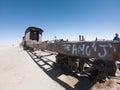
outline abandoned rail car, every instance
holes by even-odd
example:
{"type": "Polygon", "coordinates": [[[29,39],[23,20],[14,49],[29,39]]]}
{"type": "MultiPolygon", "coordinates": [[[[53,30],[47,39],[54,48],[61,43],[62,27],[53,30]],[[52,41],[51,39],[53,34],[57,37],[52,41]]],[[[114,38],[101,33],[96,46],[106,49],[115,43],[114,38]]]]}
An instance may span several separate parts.
{"type": "Polygon", "coordinates": [[[34,47],[34,45],[39,44],[42,42],[42,34],[43,30],[41,28],[33,27],[28,27],[25,32],[25,34],[23,38],[23,41],[22,41],[24,49],[33,49],[34,47]]]}
{"type": "Polygon", "coordinates": [[[54,42],[43,41],[42,43],[42,34],[43,30],[39,28],[33,27],[28,27],[26,31],[25,30],[25,35],[23,41],[24,42],[23,44],[24,48],[31,49],[33,50],[34,48],[38,50],[47,50],[51,51],[56,52],[58,53],[56,57],[56,61],[58,65],[67,67],[71,70],[77,73],[91,75],[97,79],[101,80],[107,78],[105,77],[115,76],[115,73],[117,68],[115,63],[116,61],[120,61],[120,42],[108,41],[85,41],[71,42],[58,40],[60,41],[55,40],[54,42]]]}

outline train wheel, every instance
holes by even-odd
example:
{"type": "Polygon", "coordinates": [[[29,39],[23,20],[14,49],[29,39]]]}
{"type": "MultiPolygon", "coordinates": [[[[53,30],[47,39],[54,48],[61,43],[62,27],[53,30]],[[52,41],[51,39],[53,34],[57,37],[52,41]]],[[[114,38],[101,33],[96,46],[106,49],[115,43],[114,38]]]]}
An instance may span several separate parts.
{"type": "Polygon", "coordinates": [[[95,78],[99,80],[106,80],[104,79],[108,76],[107,73],[107,69],[106,62],[102,60],[95,60],[93,64],[93,67],[94,69],[91,75],[94,75],[95,78]]]}
{"type": "Polygon", "coordinates": [[[56,57],[56,62],[58,65],[59,66],[64,68],[65,66],[66,68],[67,61],[67,57],[61,54],[58,54],[56,57]]]}
{"type": "Polygon", "coordinates": [[[109,76],[115,76],[117,68],[117,66],[115,62],[113,61],[107,61],[107,71],[109,76]]]}
{"type": "Polygon", "coordinates": [[[56,55],[56,64],[57,62],[58,66],[61,66],[62,62],[60,61],[62,61],[62,57],[61,54],[57,54],[59,55],[56,55]]]}
{"type": "Polygon", "coordinates": [[[107,61],[99,60],[95,60],[94,63],[93,68],[94,66],[94,72],[91,74],[93,75],[98,79],[104,80],[105,78],[111,76],[115,76],[115,75],[117,68],[116,63],[112,61],[107,61]]]}

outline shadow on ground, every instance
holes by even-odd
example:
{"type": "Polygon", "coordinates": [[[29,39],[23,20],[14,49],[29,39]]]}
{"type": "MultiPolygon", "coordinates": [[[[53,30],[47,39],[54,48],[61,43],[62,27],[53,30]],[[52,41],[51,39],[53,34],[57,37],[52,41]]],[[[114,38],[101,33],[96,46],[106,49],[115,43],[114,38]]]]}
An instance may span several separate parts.
{"type": "Polygon", "coordinates": [[[57,67],[57,64],[51,60],[50,59],[42,58],[44,57],[53,55],[54,54],[50,53],[47,55],[39,56],[35,54],[34,54],[31,52],[27,51],[27,52],[36,64],[42,69],[43,69],[43,70],[47,75],[58,83],[62,86],[67,90],[90,90],[90,89],[96,82],[95,80],[88,78],[90,77],[84,76],[78,76],[70,71],[65,69],[61,69],[60,67],[57,67]],[[69,75],[74,77],[78,79],[79,80],[78,82],[74,87],[74,88],[69,85],[66,83],[60,80],[58,77],[62,75],[62,74],[69,75]]]}

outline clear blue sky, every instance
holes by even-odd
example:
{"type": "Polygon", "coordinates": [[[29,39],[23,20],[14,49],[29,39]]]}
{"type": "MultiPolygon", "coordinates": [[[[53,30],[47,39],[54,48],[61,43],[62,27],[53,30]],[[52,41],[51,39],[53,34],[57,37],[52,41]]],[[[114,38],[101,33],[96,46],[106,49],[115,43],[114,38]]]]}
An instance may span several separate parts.
{"type": "Polygon", "coordinates": [[[54,36],[57,36],[57,38],[62,38],[72,40],[78,40],[78,38],[79,34],[84,35],[87,41],[88,40],[94,40],[97,36],[99,40],[104,38],[107,39],[113,39],[114,35],[116,32],[120,34],[120,0],[0,0],[0,44],[12,44],[19,43],[22,39],[22,37],[24,34],[25,29],[30,26],[34,26],[42,28],[44,31],[43,36],[43,40],[50,40],[54,39],[54,36]]]}

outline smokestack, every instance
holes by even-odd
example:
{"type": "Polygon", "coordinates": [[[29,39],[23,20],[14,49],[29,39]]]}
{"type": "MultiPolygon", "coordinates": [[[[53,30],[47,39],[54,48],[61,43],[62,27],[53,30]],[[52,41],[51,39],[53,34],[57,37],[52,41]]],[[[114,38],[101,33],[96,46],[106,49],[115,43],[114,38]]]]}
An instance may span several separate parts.
{"type": "Polygon", "coordinates": [[[82,41],[85,41],[85,39],[83,35],[82,36],[82,41]]]}
{"type": "Polygon", "coordinates": [[[82,34],[82,41],[84,41],[84,36],[82,34]]]}
{"type": "Polygon", "coordinates": [[[79,41],[81,41],[81,35],[79,35],[79,41]]]}

